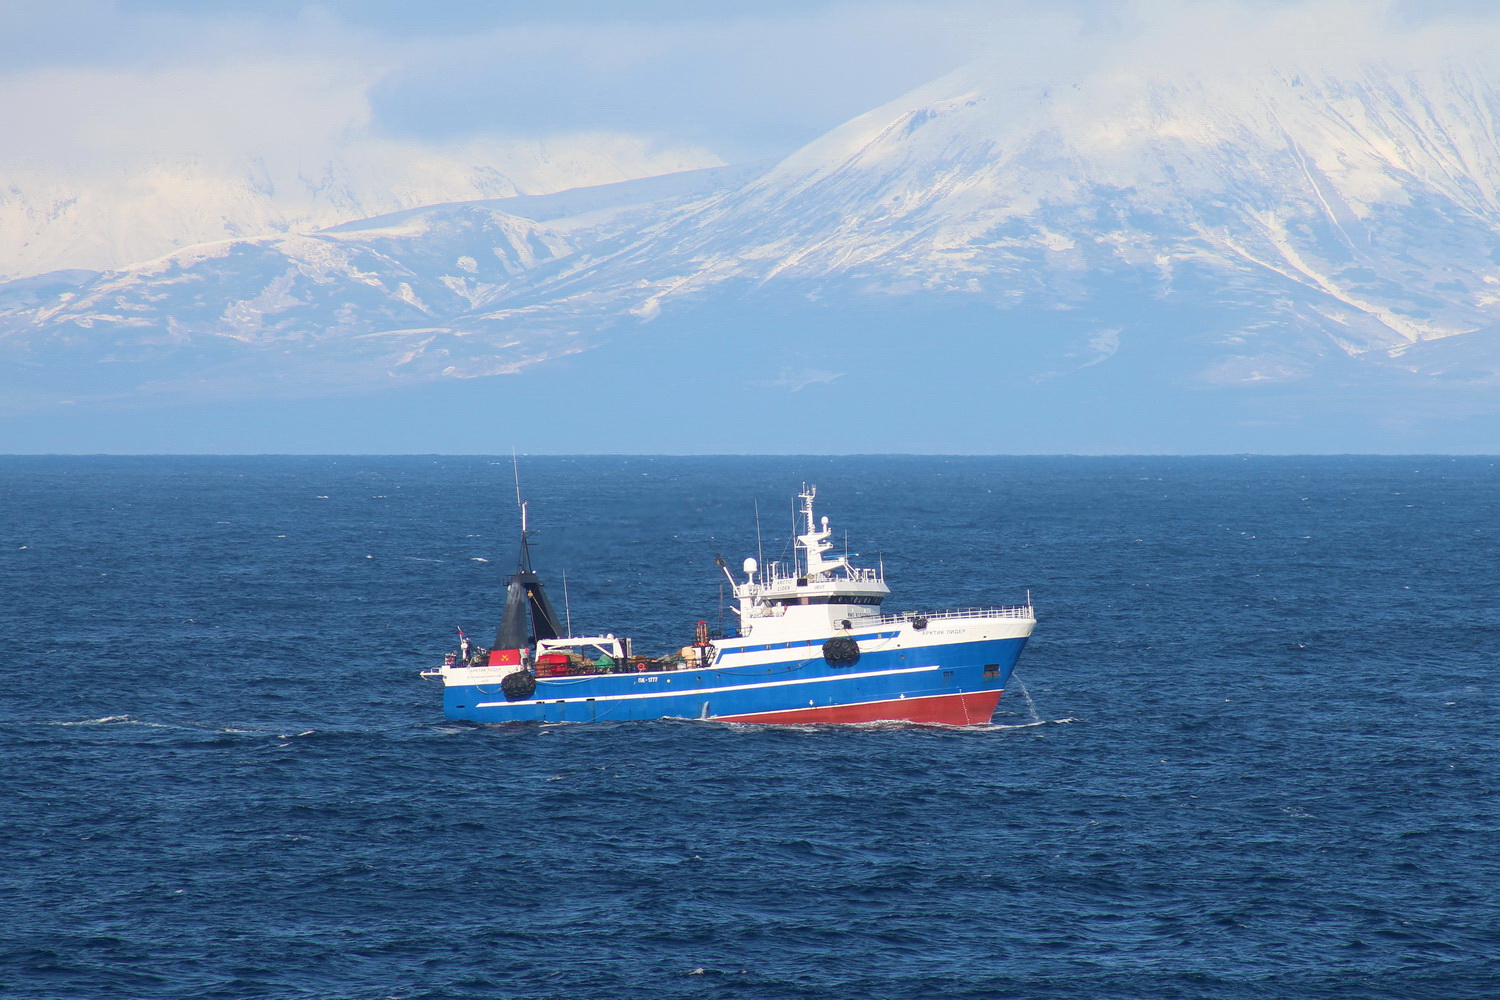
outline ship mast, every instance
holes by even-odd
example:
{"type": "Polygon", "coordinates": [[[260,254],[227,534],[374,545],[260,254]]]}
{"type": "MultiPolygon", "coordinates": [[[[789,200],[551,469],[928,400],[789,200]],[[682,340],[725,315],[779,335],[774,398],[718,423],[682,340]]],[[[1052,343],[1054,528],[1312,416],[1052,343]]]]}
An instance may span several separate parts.
{"type": "Polygon", "coordinates": [[[806,577],[810,580],[818,580],[831,571],[848,567],[848,556],[828,560],[823,555],[833,547],[833,543],[829,540],[832,533],[828,525],[828,517],[823,517],[820,530],[814,515],[813,506],[817,488],[805,485],[799,497],[802,501],[806,528],[805,533],[797,537],[797,544],[806,554],[806,577]]]}
{"type": "Polygon", "coordinates": [[[562,633],[558,618],[532,565],[529,550],[530,531],[527,521],[527,502],[522,497],[517,472],[517,496],[521,525],[521,534],[516,572],[508,580],[505,604],[493,649],[528,649],[539,640],[559,637],[562,633]]]}

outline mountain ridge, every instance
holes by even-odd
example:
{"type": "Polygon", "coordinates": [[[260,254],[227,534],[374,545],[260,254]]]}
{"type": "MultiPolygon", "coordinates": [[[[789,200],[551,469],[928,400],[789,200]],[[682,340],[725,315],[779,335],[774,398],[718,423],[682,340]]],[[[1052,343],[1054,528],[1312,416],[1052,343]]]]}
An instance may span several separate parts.
{"type": "MultiPolygon", "coordinates": [[[[829,314],[796,305],[892,302],[931,303],[933,313],[962,318],[948,348],[980,365],[1030,338],[1012,376],[1065,397],[1070,385],[1115,380],[1110,396],[1127,402],[1146,371],[1130,359],[1151,358],[1153,392],[1255,391],[1259,385],[1303,386],[1311,399],[1364,379],[1391,392],[1430,383],[1484,390],[1500,380],[1500,92],[1489,61],[1416,71],[1371,64],[1345,73],[1271,66],[1194,79],[1118,73],[1018,84],[987,63],[966,67],[840,126],[779,162],[635,183],[636,189],[573,191],[531,201],[465,203],[412,209],[311,234],[225,242],[86,281],[46,303],[36,285],[0,285],[0,360],[44,369],[58,345],[144,363],[178,352],[156,391],[193,381],[192,351],[242,392],[274,395],[278,381],[301,387],[514,374],[609,344],[651,340],[655,326],[710,337],[738,311],[767,310],[815,345],[829,314]]],[[[738,380],[795,392],[842,376],[809,360],[802,375],[752,374],[738,380]]]]}
{"type": "Polygon", "coordinates": [[[541,142],[495,142],[425,153],[394,143],[379,143],[302,162],[272,162],[256,155],[233,160],[192,155],[135,161],[69,181],[37,166],[9,165],[0,198],[0,276],[19,278],[61,269],[118,269],[200,243],[316,230],[346,222],[447,201],[509,198],[700,168],[722,162],[702,151],[658,147],[650,141],[600,134],[592,137],[563,137],[541,142]]]}

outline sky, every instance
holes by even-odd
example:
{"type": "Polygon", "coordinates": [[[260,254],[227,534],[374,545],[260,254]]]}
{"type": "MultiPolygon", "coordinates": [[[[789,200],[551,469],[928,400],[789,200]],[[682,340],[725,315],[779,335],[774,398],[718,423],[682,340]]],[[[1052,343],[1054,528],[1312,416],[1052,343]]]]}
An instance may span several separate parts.
{"type": "Polygon", "coordinates": [[[363,131],[418,143],[599,131],[622,131],[702,144],[728,160],[752,159],[787,151],[845,119],[942,73],[971,55],[973,26],[986,18],[981,4],[723,2],[555,3],[222,2],[63,0],[45,4],[8,0],[0,8],[0,121],[8,126],[7,161],[25,156],[81,170],[89,159],[186,150],[208,155],[327,140],[363,131]]]}
{"type": "Polygon", "coordinates": [[[1071,39],[1128,34],[1144,23],[1193,25],[1207,11],[1325,10],[1351,21],[1383,20],[1394,27],[1483,16],[1493,6],[1473,0],[1294,2],[1290,0],[1137,0],[850,2],[843,0],[677,0],[520,2],[336,0],[314,3],[271,0],[3,0],[0,9],[0,119],[7,138],[0,169],[24,160],[76,172],[112,159],[180,152],[210,157],[347,139],[356,132],[430,145],[494,138],[616,130],[701,145],[728,162],[783,154],[847,119],[934,78],[998,43],[1022,53],[1044,39],[1059,59],[1071,39]]]}
{"type": "MultiPolygon", "coordinates": [[[[429,203],[550,191],[786,154],[842,122],[972,59],[978,37],[997,23],[992,5],[968,0],[938,0],[934,3],[758,0],[525,3],[237,0],[0,0],[0,275],[16,277],[57,269],[121,267],[195,242],[323,226],[429,203]]],[[[1039,4],[1027,16],[1050,21],[1039,4]]]]}

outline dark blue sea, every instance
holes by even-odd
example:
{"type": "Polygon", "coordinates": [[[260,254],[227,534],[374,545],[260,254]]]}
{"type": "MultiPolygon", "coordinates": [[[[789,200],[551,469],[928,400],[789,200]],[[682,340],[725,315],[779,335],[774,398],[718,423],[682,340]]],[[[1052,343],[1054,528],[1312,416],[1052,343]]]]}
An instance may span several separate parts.
{"type": "Polygon", "coordinates": [[[417,676],[455,646],[458,626],[482,642],[493,634],[518,534],[511,458],[11,457],[0,462],[0,996],[7,998],[559,998],[809,1000],[825,998],[1488,998],[1500,996],[1500,463],[1492,458],[521,458],[538,566],[576,629],[630,633],[645,652],[683,645],[697,620],[723,620],[718,553],[733,567],[760,548],[765,562],[782,557],[800,484],[817,484],[820,510],[864,565],[883,559],[895,611],[1034,601],[1040,621],[991,727],[747,727],[700,721],[491,727],[443,722],[440,690],[417,676]]]}

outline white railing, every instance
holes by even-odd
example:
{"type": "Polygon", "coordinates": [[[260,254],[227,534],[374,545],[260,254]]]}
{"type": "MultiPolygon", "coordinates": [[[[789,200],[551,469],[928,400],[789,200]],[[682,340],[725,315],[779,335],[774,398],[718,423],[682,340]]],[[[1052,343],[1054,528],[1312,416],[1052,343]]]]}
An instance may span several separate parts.
{"type": "Polygon", "coordinates": [[[909,613],[864,617],[855,620],[859,629],[874,625],[885,625],[909,622],[917,618],[925,618],[929,623],[943,620],[993,618],[1026,619],[1035,617],[1033,608],[1029,605],[1001,607],[953,609],[928,613],[909,613]]]}
{"type": "Polygon", "coordinates": [[[800,593],[805,586],[814,588],[830,584],[853,583],[880,583],[884,580],[875,568],[846,566],[842,568],[846,576],[831,575],[836,571],[829,571],[830,575],[828,579],[810,581],[802,586],[797,586],[797,580],[807,579],[806,574],[787,572],[779,565],[773,570],[767,568],[746,584],[736,584],[736,589],[751,586],[759,587],[762,592],[781,589],[794,588],[800,593]]]}

